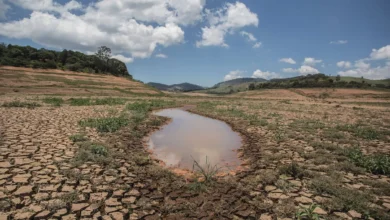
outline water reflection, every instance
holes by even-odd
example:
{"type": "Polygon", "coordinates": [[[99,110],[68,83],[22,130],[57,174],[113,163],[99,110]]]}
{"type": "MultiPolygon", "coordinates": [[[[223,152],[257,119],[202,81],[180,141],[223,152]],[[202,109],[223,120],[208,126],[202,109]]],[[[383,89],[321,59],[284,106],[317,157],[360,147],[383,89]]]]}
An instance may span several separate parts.
{"type": "Polygon", "coordinates": [[[149,147],[153,152],[157,158],[164,162],[168,167],[176,167],[188,169],[192,169],[193,159],[197,160],[200,164],[204,165],[207,159],[210,164],[217,164],[222,167],[233,169],[238,166],[240,162],[235,151],[241,144],[241,137],[229,127],[226,123],[198,115],[179,109],[164,109],[153,114],[172,118],[171,122],[160,130],[151,135],[149,142],[149,147]]]}

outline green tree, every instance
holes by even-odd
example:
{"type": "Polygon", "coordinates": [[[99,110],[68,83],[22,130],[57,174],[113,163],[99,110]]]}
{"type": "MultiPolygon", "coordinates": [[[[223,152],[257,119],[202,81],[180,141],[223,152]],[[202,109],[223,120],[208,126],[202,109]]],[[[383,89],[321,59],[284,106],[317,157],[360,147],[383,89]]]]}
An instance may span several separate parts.
{"type": "Polygon", "coordinates": [[[100,46],[102,47],[99,47],[97,52],[96,55],[99,59],[107,63],[111,56],[111,49],[105,46],[100,46]]]}
{"type": "Polygon", "coordinates": [[[337,74],[336,79],[337,82],[341,80],[341,78],[339,74],[338,76],[337,74]]]}
{"type": "Polygon", "coordinates": [[[250,84],[248,89],[251,90],[255,90],[255,85],[256,84],[252,83],[250,84]]]}

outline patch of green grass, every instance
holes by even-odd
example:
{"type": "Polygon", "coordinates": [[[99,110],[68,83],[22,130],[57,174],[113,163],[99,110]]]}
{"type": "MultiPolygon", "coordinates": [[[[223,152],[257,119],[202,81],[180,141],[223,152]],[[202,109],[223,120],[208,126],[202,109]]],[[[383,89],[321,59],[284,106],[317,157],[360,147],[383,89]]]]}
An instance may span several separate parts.
{"type": "Polygon", "coordinates": [[[53,106],[59,107],[60,106],[64,103],[64,100],[62,98],[54,97],[47,97],[43,99],[43,102],[47,104],[49,104],[53,106]]]}
{"type": "Polygon", "coordinates": [[[156,100],[151,100],[149,101],[137,102],[131,103],[126,106],[126,109],[129,110],[139,112],[148,112],[155,109],[159,109],[171,107],[177,106],[175,101],[156,100]]]}
{"type": "Polygon", "coordinates": [[[69,139],[76,143],[77,142],[81,142],[86,141],[89,139],[87,138],[86,138],[84,134],[75,134],[70,136],[69,135],[69,139]]]}
{"type": "Polygon", "coordinates": [[[6,102],[2,104],[2,107],[8,107],[6,108],[14,107],[23,108],[27,108],[32,109],[37,107],[41,107],[41,104],[34,102],[27,102],[17,101],[14,101],[10,102],[6,102]]]}
{"type": "Polygon", "coordinates": [[[351,162],[352,162],[356,165],[364,168],[369,172],[375,174],[385,175],[390,176],[390,156],[384,154],[368,155],[364,155],[362,151],[360,149],[356,148],[350,148],[352,149],[348,149],[346,153],[351,162]]]}
{"type": "Polygon", "coordinates": [[[308,173],[300,166],[297,163],[293,162],[290,164],[286,165],[279,168],[279,173],[282,174],[296,178],[302,179],[303,177],[308,175],[308,173]]]}
{"type": "Polygon", "coordinates": [[[130,121],[129,119],[122,116],[118,117],[98,118],[92,118],[79,121],[79,125],[83,127],[88,127],[95,128],[100,132],[114,132],[120,129],[120,128],[128,125],[130,121]]]}
{"type": "Polygon", "coordinates": [[[201,176],[204,180],[204,182],[208,183],[214,181],[217,173],[222,169],[217,165],[218,164],[213,165],[209,162],[207,157],[206,156],[206,161],[204,166],[202,166],[199,162],[194,159],[193,166],[193,171],[196,172],[201,175],[201,176]]]}
{"type": "Polygon", "coordinates": [[[352,133],[354,136],[369,140],[373,140],[378,139],[383,135],[382,132],[370,127],[361,125],[362,124],[346,124],[344,125],[337,125],[336,127],[338,130],[345,131],[352,133]]]}
{"type": "Polygon", "coordinates": [[[76,165],[80,165],[85,163],[86,162],[94,162],[99,164],[108,165],[113,162],[113,160],[109,151],[107,147],[101,144],[88,142],[83,142],[78,145],[80,146],[78,151],[74,159],[74,164],[76,165]]]}
{"type": "Polygon", "coordinates": [[[302,130],[310,132],[315,132],[315,130],[325,128],[325,124],[317,120],[307,119],[295,119],[291,124],[290,122],[289,127],[299,130],[302,130]]]}
{"type": "Polygon", "coordinates": [[[116,105],[121,105],[125,104],[126,100],[127,99],[119,98],[114,98],[109,97],[109,98],[94,99],[88,98],[71,98],[70,101],[70,105],[73,106],[81,106],[100,105],[111,105],[109,106],[116,105]]]}
{"type": "Polygon", "coordinates": [[[324,204],[329,209],[335,211],[341,211],[346,212],[350,210],[356,210],[357,212],[364,213],[370,212],[369,206],[368,204],[373,201],[373,197],[369,193],[363,192],[356,190],[342,187],[338,179],[331,178],[326,176],[320,176],[312,179],[310,187],[319,194],[329,194],[333,198],[324,204]]]}
{"type": "Polygon", "coordinates": [[[309,207],[305,207],[301,206],[299,210],[298,210],[296,214],[296,218],[299,220],[317,220],[324,219],[317,214],[313,211],[318,207],[317,205],[313,203],[309,207]]]}

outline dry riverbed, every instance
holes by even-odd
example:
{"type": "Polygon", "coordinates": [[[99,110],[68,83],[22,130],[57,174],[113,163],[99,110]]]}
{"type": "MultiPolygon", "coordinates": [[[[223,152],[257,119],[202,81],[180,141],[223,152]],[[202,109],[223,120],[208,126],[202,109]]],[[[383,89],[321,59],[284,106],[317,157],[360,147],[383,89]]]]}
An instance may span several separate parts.
{"type": "Polygon", "coordinates": [[[292,92],[294,101],[270,98],[248,99],[229,97],[162,97],[134,96],[118,98],[93,97],[84,99],[67,96],[56,97],[20,95],[14,96],[0,95],[0,219],[200,219],[292,219],[304,214],[314,219],[315,215],[328,219],[358,219],[362,218],[389,219],[390,193],[389,162],[385,162],[390,153],[389,131],[390,125],[390,110],[388,105],[374,107],[327,102],[321,99],[309,98],[292,92]],[[144,137],[161,127],[167,119],[149,114],[152,110],[186,105],[196,105],[191,112],[225,121],[243,136],[243,144],[239,153],[246,169],[233,176],[215,177],[198,174],[190,179],[176,175],[153,159],[144,147],[144,137]],[[380,154],[384,158],[370,156],[380,154]]]}

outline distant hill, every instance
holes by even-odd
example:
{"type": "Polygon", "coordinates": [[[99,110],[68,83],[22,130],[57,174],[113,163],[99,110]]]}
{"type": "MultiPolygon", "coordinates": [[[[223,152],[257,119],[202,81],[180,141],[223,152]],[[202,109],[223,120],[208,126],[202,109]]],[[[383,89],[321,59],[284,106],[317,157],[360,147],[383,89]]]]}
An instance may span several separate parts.
{"type": "Polygon", "coordinates": [[[355,77],[328,76],[324,74],[320,73],[318,74],[311,74],[304,76],[300,76],[288,78],[274,79],[267,82],[256,83],[254,89],[259,89],[282,88],[386,88],[390,89],[390,79],[377,80],[373,80],[355,77]]]}
{"type": "Polygon", "coordinates": [[[235,79],[218,83],[212,87],[208,89],[201,91],[201,92],[213,94],[227,94],[235,92],[239,92],[248,90],[249,85],[252,83],[259,83],[268,81],[266,79],[258,78],[238,78],[236,79],[235,79]]]}
{"type": "Polygon", "coordinates": [[[111,53],[109,48],[107,48],[108,52],[100,57],[93,55],[89,55],[79,52],[70,50],[56,51],[44,49],[38,49],[28,46],[22,46],[0,43],[0,65],[6,66],[23,67],[38,69],[51,69],[68,70],[76,72],[96,73],[103,74],[110,74],[116,76],[128,77],[133,78],[128,72],[126,65],[122,61],[115,59],[109,57],[111,53]]]}
{"type": "Polygon", "coordinates": [[[185,83],[169,85],[158,83],[150,82],[146,84],[157,89],[164,91],[174,91],[187,92],[192,91],[203,90],[204,88],[204,87],[197,85],[189,83],[185,83]]]}

